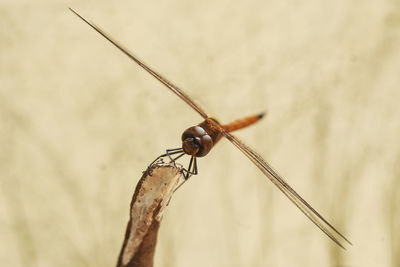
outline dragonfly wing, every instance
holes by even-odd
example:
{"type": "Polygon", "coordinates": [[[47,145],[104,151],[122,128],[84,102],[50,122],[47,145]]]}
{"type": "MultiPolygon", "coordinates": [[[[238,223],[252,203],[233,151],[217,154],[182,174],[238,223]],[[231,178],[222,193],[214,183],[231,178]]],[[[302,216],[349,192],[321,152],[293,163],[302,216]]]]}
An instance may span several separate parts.
{"type": "Polygon", "coordinates": [[[150,74],[158,80],[184,101],[195,110],[204,118],[208,117],[205,111],[196,103],[185,93],[179,88],[145,64],[145,63],[140,60],[135,56],[129,50],[125,48],[119,43],[97,26],[87,20],[75,11],[73,9],[69,8],[71,11],[87,24],[101,35],[110,42],[116,47],[150,74]]]}
{"type": "Polygon", "coordinates": [[[325,219],[306,201],[275,171],[273,169],[261,156],[242,142],[237,138],[231,134],[227,132],[223,131],[222,134],[237,147],[268,177],[270,181],[280,189],[308,218],[334,242],[341,247],[345,249],[344,243],[353,244],[345,237],[333,226],[325,219]]]}

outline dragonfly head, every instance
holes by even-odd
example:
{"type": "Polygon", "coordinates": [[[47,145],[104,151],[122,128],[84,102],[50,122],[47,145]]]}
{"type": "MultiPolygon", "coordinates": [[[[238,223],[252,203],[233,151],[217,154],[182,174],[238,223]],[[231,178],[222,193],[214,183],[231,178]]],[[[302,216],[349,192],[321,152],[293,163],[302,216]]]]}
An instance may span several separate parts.
{"type": "Polygon", "coordinates": [[[198,157],[202,157],[206,155],[211,149],[213,145],[212,139],[202,127],[198,126],[187,128],[182,135],[182,147],[185,153],[194,156],[198,157]]]}

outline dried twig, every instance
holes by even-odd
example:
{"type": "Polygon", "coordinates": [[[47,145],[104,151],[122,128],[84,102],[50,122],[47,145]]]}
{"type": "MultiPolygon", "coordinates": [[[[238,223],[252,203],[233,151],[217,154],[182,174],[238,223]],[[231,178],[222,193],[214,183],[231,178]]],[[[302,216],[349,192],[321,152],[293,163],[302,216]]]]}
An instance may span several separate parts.
{"type": "Polygon", "coordinates": [[[130,210],[130,218],[127,227],[124,242],[118,260],[117,267],[148,267],[153,266],[153,261],[158,231],[164,210],[170,199],[176,186],[178,185],[180,176],[180,167],[172,166],[174,164],[156,163],[147,171],[143,175],[136,187],[132,200],[130,210]]]}

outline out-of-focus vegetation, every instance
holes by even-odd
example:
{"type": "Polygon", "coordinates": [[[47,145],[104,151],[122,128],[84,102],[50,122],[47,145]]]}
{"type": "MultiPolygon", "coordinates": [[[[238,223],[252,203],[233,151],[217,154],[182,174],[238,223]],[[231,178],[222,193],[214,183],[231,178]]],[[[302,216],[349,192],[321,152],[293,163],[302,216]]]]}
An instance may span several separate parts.
{"type": "Polygon", "coordinates": [[[66,8],[70,5],[100,26],[162,74],[183,88],[203,106],[224,122],[265,110],[269,113],[263,121],[237,134],[275,167],[296,190],[355,244],[345,252],[330,241],[293,206],[239,151],[226,141],[221,141],[208,156],[199,161],[199,173],[176,193],[165,215],[160,231],[155,266],[400,266],[400,204],[399,189],[400,83],[400,9],[396,2],[309,1],[305,3],[277,1],[217,2],[159,1],[119,1],[117,6],[110,3],[43,2],[5,1],[1,9],[0,46],[0,265],[5,266],[110,266],[115,264],[124,234],[131,195],[143,169],[165,149],[180,146],[180,134],[186,128],[200,122],[201,118],[181,101],[80,21],[66,8]]]}

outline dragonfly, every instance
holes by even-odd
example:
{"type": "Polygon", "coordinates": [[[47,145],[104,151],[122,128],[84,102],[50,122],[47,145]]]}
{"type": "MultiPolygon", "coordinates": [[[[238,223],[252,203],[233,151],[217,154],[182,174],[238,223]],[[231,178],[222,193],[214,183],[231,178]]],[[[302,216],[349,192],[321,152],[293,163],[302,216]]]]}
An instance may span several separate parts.
{"type": "Polygon", "coordinates": [[[353,244],[331,224],[291,187],[260,155],[232,134],[231,132],[244,128],[260,120],[265,115],[262,113],[244,118],[225,125],[220,124],[217,120],[211,117],[181,89],[172,83],[155,71],[106,33],[99,27],[86,19],[74,10],[69,8],[74,14],[127,56],[147,72],[164,85],[197,112],[204,120],[204,121],[197,125],[186,129],[182,135],[182,148],[167,149],[166,153],[157,158],[153,163],[158,159],[164,157],[168,157],[173,161],[185,155],[190,155],[189,167],[183,170],[184,181],[188,180],[190,176],[198,174],[197,162],[197,158],[206,156],[217,142],[223,137],[227,139],[243,153],[298,209],[328,237],[341,248],[345,249],[347,245],[353,244]]]}

